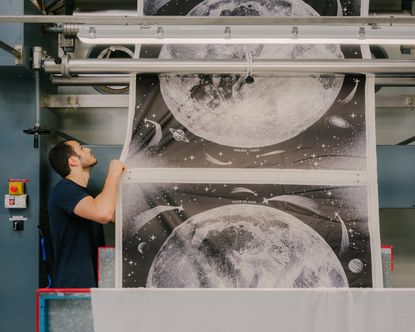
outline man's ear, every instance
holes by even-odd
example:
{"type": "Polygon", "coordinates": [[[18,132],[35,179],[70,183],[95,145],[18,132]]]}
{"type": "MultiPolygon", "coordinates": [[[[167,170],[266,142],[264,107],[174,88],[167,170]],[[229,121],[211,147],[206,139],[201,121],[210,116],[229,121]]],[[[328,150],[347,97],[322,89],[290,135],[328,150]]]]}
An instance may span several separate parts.
{"type": "Polygon", "coordinates": [[[79,163],[79,158],[76,156],[72,156],[70,157],[69,157],[68,161],[68,165],[74,167],[78,165],[79,163]]]}

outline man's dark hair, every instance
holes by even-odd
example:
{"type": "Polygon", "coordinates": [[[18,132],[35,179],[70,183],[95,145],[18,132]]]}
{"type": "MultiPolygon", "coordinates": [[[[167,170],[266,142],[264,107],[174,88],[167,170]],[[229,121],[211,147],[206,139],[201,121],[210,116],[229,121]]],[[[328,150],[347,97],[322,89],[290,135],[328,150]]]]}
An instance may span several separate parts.
{"type": "Polygon", "coordinates": [[[66,140],[62,141],[55,145],[50,151],[48,156],[50,164],[57,173],[64,178],[70,173],[70,168],[68,163],[68,159],[72,156],[76,156],[77,155],[73,149],[71,145],[67,144],[68,141],[73,141],[71,138],[66,140]]]}

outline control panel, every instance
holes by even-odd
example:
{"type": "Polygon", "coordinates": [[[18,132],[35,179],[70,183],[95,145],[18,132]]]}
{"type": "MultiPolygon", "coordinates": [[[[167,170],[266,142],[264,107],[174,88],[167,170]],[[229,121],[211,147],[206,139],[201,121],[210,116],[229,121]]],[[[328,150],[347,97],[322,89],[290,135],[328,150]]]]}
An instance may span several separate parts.
{"type": "MultiPolygon", "coordinates": [[[[4,197],[4,207],[8,209],[23,209],[27,208],[27,200],[28,196],[25,192],[25,185],[28,181],[28,179],[8,179],[8,193],[4,197]]],[[[24,227],[24,222],[28,219],[21,215],[14,215],[9,219],[12,223],[12,227],[13,231],[23,231],[24,227]]]]}

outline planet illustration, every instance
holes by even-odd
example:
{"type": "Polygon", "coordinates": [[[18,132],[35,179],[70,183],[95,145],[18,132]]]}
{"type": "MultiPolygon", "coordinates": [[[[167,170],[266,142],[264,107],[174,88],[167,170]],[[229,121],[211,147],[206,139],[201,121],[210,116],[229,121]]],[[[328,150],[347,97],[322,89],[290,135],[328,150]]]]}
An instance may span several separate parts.
{"type": "Polygon", "coordinates": [[[283,211],[269,207],[246,204],[227,205],[202,212],[193,216],[176,228],[161,247],[151,266],[147,279],[146,286],[164,288],[285,288],[332,287],[348,287],[348,281],[339,259],[322,237],[318,233],[295,217],[283,211]]]}
{"type": "Polygon", "coordinates": [[[185,136],[185,134],[183,130],[179,129],[169,128],[170,133],[172,133],[173,137],[176,141],[182,141],[186,143],[189,143],[189,141],[185,136]]]}
{"type": "Polygon", "coordinates": [[[355,258],[350,261],[348,265],[350,271],[354,273],[360,273],[363,269],[364,266],[362,261],[359,259],[355,258]]]}
{"type": "MultiPolygon", "coordinates": [[[[247,85],[244,75],[192,74],[187,75],[171,74],[159,74],[161,94],[167,106],[175,118],[190,131],[194,134],[210,141],[227,146],[248,148],[269,146],[285,141],[299,134],[311,126],[323,116],[334,102],[343,84],[344,75],[336,74],[324,74],[302,75],[286,74],[257,76],[254,71],[255,82],[247,85]]],[[[252,53],[253,62],[257,59],[340,59],[344,57],[338,45],[208,45],[163,45],[159,57],[165,59],[245,59],[247,54],[252,53]]],[[[319,16],[315,10],[303,1],[295,0],[205,0],[195,7],[187,14],[191,16],[319,16]]]]}
{"type": "Polygon", "coordinates": [[[138,246],[138,251],[142,254],[143,254],[149,251],[150,247],[149,246],[146,242],[141,242],[138,246]]]}

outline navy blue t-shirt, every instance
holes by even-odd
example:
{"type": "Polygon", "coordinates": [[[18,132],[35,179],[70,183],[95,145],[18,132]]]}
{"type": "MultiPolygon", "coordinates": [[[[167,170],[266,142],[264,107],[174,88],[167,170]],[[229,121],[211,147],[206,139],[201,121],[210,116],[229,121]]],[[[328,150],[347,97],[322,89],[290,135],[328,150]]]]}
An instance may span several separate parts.
{"type": "Polygon", "coordinates": [[[84,198],[91,195],[85,188],[68,179],[62,179],[55,186],[49,195],[48,210],[52,241],[55,258],[54,271],[54,275],[52,286],[56,288],[84,288],[97,287],[97,253],[98,247],[104,245],[104,239],[103,226],[99,223],[82,218],[74,214],[74,210],[77,204],[84,198]]]}

